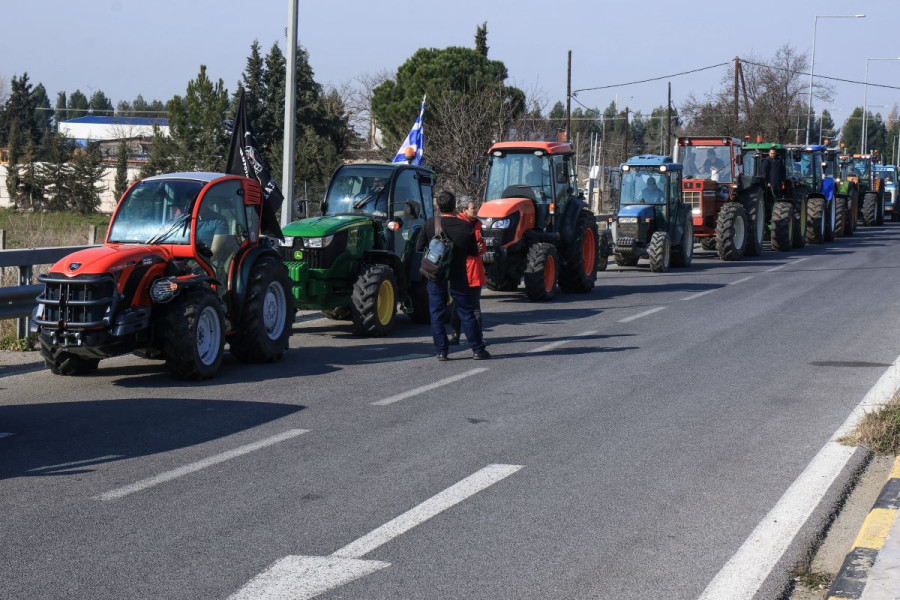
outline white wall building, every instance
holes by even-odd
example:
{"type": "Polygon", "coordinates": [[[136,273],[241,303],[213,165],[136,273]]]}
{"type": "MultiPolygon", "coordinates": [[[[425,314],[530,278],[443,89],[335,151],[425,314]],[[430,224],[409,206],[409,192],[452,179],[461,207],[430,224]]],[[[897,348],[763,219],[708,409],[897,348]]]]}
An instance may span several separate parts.
{"type": "Polygon", "coordinates": [[[58,126],[59,133],[65,136],[76,140],[79,144],[84,145],[89,141],[101,141],[152,137],[154,124],[158,126],[161,134],[167,137],[169,133],[168,119],[162,118],[128,117],[112,116],[86,116],[60,122],[58,126]]]}

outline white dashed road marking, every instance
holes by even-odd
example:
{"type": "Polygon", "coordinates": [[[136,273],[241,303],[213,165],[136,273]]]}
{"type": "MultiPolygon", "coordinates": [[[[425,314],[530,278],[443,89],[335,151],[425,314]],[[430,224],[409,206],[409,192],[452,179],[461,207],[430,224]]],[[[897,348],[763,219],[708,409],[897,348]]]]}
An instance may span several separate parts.
{"type": "Polygon", "coordinates": [[[67,469],[80,466],[103,462],[124,457],[122,455],[109,455],[105,456],[59,464],[34,468],[29,470],[29,472],[35,472],[52,470],[67,469]]]}
{"type": "Polygon", "coordinates": [[[773,268],[772,268],[762,272],[766,273],[776,271],[788,266],[791,266],[795,264],[809,259],[811,257],[801,257],[773,268]]]}
{"type": "Polygon", "coordinates": [[[738,280],[730,282],[726,285],[736,285],[745,282],[754,278],[753,276],[749,276],[738,280]]]}
{"type": "Polygon", "coordinates": [[[597,333],[596,329],[576,334],[575,338],[559,340],[528,350],[529,353],[537,353],[551,350],[576,340],[579,337],[583,337],[593,335],[597,333]]]}
{"type": "Polygon", "coordinates": [[[719,290],[721,288],[716,288],[696,293],[686,297],[682,298],[682,301],[687,301],[695,299],[712,293],[719,290]]]}
{"type": "Polygon", "coordinates": [[[429,384],[371,403],[374,406],[385,406],[443,386],[480,373],[487,371],[487,368],[475,368],[460,374],[448,377],[429,384]]]}
{"type": "Polygon", "coordinates": [[[625,323],[636,320],[643,317],[663,310],[667,307],[662,306],[661,307],[657,307],[619,320],[618,323],[625,323]]]}

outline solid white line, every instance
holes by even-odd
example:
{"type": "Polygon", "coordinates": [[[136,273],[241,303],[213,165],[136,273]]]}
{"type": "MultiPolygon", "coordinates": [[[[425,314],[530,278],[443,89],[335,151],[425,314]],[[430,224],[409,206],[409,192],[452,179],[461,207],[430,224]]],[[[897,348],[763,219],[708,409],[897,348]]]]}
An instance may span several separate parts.
{"type": "Polygon", "coordinates": [[[661,306],[662,307],[657,307],[620,320],[617,322],[622,323],[626,323],[643,317],[657,312],[665,309],[667,307],[661,306]]]}
{"type": "Polygon", "coordinates": [[[479,492],[502,480],[523,468],[523,465],[492,464],[480,470],[362,537],[334,552],[330,557],[343,558],[360,558],[389,541],[479,492]]]}
{"type": "Polygon", "coordinates": [[[370,403],[375,406],[385,406],[440,387],[489,370],[486,368],[475,368],[460,374],[448,377],[426,385],[377,401],[370,403]]]}
{"type": "Polygon", "coordinates": [[[729,283],[726,285],[736,285],[745,282],[754,278],[753,276],[749,276],[729,283]]]}
{"type": "Polygon", "coordinates": [[[803,258],[798,258],[789,262],[767,270],[762,272],[766,273],[776,271],[783,268],[809,259],[811,257],[801,257],[803,258]]]}
{"type": "Polygon", "coordinates": [[[719,290],[721,288],[716,288],[696,293],[692,295],[682,298],[682,301],[686,301],[695,299],[714,292],[719,290]]]}
{"type": "Polygon", "coordinates": [[[900,357],[898,357],[870,390],[851,414],[783,495],[775,506],[763,519],[735,554],[710,583],[699,600],[711,600],[725,598],[732,600],[751,600],[773,569],[855,451],[855,448],[839,444],[835,440],[853,430],[864,415],[887,402],[900,386],[900,357]]]}
{"type": "Polygon", "coordinates": [[[596,334],[597,330],[591,330],[576,334],[575,338],[559,340],[528,350],[529,353],[536,353],[554,349],[565,344],[575,341],[578,337],[582,337],[596,334]]]}
{"type": "Polygon", "coordinates": [[[92,463],[96,463],[123,457],[123,455],[109,455],[100,457],[78,461],[34,468],[29,470],[29,472],[63,469],[92,463]]]}
{"type": "Polygon", "coordinates": [[[265,571],[256,576],[237,592],[229,596],[228,600],[308,600],[391,565],[381,561],[295,555],[285,557],[277,561],[265,571]]]}
{"type": "Polygon", "coordinates": [[[196,462],[185,465],[176,469],[164,472],[152,477],[142,480],[130,485],[118,488],[94,497],[96,499],[105,501],[118,499],[209,467],[278,443],[298,436],[308,432],[308,430],[298,429],[293,429],[274,436],[221,453],[196,462]]]}

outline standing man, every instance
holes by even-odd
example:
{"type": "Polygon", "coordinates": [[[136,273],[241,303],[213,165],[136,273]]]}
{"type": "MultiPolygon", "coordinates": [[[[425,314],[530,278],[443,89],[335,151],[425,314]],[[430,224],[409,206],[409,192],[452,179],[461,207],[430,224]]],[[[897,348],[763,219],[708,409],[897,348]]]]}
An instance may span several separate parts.
{"type": "MultiPolygon", "coordinates": [[[[438,361],[447,361],[449,342],[444,325],[444,316],[446,312],[448,287],[461,321],[462,329],[473,352],[473,359],[478,360],[490,359],[491,355],[487,350],[475,318],[466,269],[467,256],[478,257],[479,251],[472,224],[458,217],[454,213],[456,202],[454,195],[448,191],[442,191],[437,197],[436,203],[440,215],[441,229],[452,244],[452,254],[450,263],[446,270],[446,278],[427,281],[432,334],[438,361]]],[[[434,217],[427,220],[418,237],[416,247],[418,251],[424,251],[435,234],[434,217]]]]}
{"type": "MultiPolygon", "coordinates": [[[[480,302],[482,287],[486,281],[484,266],[481,256],[466,256],[466,267],[469,293],[472,303],[475,318],[479,331],[483,333],[482,316],[480,302]]],[[[484,254],[487,249],[482,235],[482,223],[477,217],[477,203],[472,199],[460,200],[459,207],[459,218],[471,223],[473,227],[480,254],[484,254]]],[[[450,344],[455,345],[460,343],[461,320],[458,312],[451,306],[451,323],[452,333],[450,337],[450,344]]]]}
{"type": "Polygon", "coordinates": [[[784,166],[782,162],[778,157],[775,149],[770,147],[768,157],[763,160],[762,165],[762,175],[766,183],[767,189],[770,190],[776,200],[779,198],[783,181],[784,166]]]}

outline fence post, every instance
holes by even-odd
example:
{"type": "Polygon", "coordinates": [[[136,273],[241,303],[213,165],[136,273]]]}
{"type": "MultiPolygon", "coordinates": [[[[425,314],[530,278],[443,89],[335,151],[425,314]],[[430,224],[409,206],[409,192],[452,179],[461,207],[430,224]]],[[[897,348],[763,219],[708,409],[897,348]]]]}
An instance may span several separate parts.
{"type": "Polygon", "coordinates": [[[96,243],[97,229],[97,225],[92,225],[89,230],[88,241],[89,245],[95,245],[96,243]]]}
{"type": "MultiPolygon", "coordinates": [[[[33,265],[28,265],[26,266],[19,266],[19,286],[26,286],[31,284],[33,273],[33,265]]],[[[26,317],[17,318],[17,336],[20,340],[28,337],[29,329],[29,323],[30,319],[27,315],[26,317]]]]}

